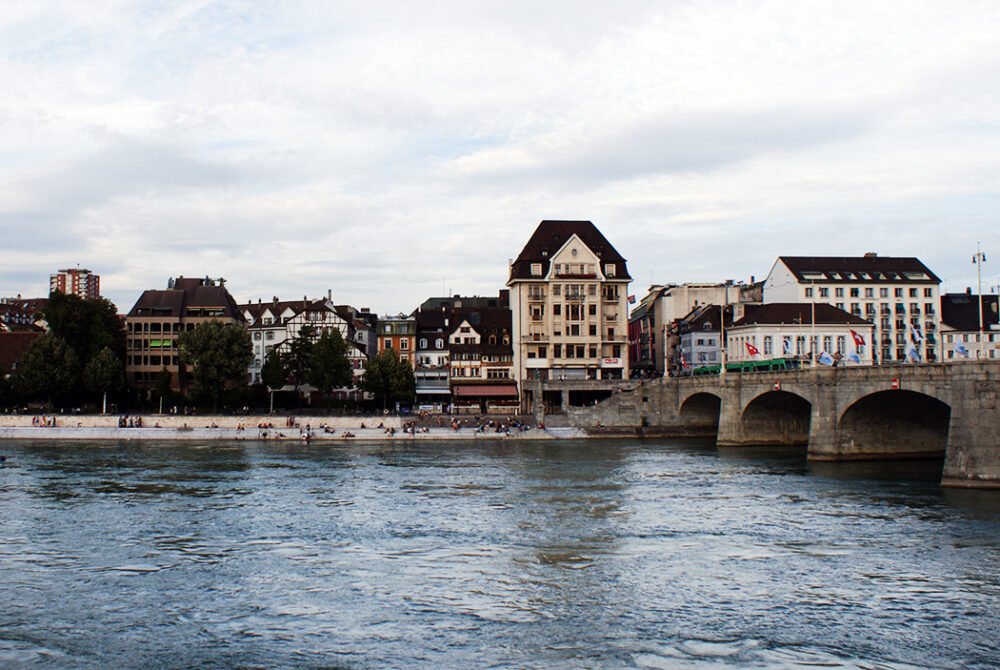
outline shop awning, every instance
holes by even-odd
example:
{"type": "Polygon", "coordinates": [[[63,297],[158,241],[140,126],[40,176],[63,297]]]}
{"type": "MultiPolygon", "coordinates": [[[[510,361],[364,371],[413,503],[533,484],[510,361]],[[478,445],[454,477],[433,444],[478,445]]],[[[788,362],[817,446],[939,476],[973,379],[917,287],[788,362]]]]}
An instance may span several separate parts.
{"type": "Polygon", "coordinates": [[[518,395],[516,385],[457,385],[453,387],[452,392],[455,397],[507,397],[516,398],[518,395]]]}

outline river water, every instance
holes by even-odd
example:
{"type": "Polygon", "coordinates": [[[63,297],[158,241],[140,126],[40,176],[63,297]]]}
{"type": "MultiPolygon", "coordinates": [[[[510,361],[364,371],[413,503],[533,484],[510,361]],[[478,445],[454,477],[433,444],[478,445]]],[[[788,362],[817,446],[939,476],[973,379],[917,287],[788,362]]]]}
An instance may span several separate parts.
{"type": "Polygon", "coordinates": [[[601,441],[538,443],[514,441],[316,445],[262,443],[0,443],[0,483],[0,667],[144,668],[231,667],[412,668],[983,668],[1000,666],[1000,493],[940,489],[940,463],[808,464],[801,451],[724,450],[696,441],[601,441]]]}

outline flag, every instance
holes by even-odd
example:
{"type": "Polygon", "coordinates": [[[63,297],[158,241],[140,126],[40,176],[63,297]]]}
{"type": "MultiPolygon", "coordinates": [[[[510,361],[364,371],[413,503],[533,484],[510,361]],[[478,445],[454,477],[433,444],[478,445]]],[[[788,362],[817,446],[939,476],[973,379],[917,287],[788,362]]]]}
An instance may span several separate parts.
{"type": "Polygon", "coordinates": [[[910,324],[910,338],[913,345],[919,347],[924,338],[920,329],[919,324],[910,324]]]}
{"type": "Polygon", "coordinates": [[[851,328],[850,333],[856,347],[863,346],[865,345],[865,340],[863,336],[851,328]]]}
{"type": "Polygon", "coordinates": [[[686,369],[690,367],[688,363],[683,354],[680,354],[680,360],[682,367],[686,369]]]}
{"type": "Polygon", "coordinates": [[[848,359],[849,361],[860,365],[861,361],[860,357],[857,352],[855,352],[848,355],[848,359]]]}
{"type": "Polygon", "coordinates": [[[961,356],[965,358],[969,358],[969,353],[962,342],[958,342],[954,348],[954,353],[961,356]]]}
{"type": "Polygon", "coordinates": [[[751,342],[746,342],[745,345],[749,356],[753,356],[761,354],[760,353],[757,347],[750,343],[751,342]]]}
{"type": "Polygon", "coordinates": [[[818,361],[819,363],[826,366],[831,366],[834,364],[834,360],[832,356],[827,352],[825,351],[820,354],[818,361]]]}
{"type": "Polygon", "coordinates": [[[627,299],[629,304],[635,304],[636,300],[636,295],[632,294],[633,295],[629,295],[627,299]]]}
{"type": "Polygon", "coordinates": [[[919,352],[915,346],[911,345],[907,353],[908,357],[914,362],[920,362],[920,356],[919,352]]]}
{"type": "Polygon", "coordinates": [[[792,354],[792,346],[791,339],[786,336],[783,340],[783,354],[787,356],[792,354]]]}

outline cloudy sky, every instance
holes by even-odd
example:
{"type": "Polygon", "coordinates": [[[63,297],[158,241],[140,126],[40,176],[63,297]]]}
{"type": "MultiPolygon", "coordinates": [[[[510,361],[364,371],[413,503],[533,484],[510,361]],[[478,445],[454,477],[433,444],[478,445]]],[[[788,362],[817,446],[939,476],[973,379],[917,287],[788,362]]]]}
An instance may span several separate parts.
{"type": "Polygon", "coordinates": [[[495,294],[507,278],[507,267],[542,218],[592,219],[628,261],[637,294],[653,283],[762,278],[778,255],[917,255],[944,279],[947,291],[975,285],[975,242],[988,254],[983,284],[996,284],[1000,273],[1000,2],[759,1],[383,2],[39,0],[6,5],[0,17],[0,295],[44,295],[51,271],[79,265],[101,274],[104,293],[126,312],[145,288],[164,288],[169,276],[223,276],[237,299],[317,297],[332,289],[335,301],[387,312],[409,311],[431,294],[495,294]]]}

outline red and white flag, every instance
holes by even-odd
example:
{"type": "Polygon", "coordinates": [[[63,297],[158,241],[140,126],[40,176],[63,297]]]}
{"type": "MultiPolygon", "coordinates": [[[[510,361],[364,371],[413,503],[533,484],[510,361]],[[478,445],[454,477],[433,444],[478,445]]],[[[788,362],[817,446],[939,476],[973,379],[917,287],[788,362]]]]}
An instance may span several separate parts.
{"type": "Polygon", "coordinates": [[[683,367],[685,369],[690,367],[682,353],[680,356],[680,362],[683,367]]]}
{"type": "Polygon", "coordinates": [[[745,344],[748,354],[751,356],[759,355],[760,353],[757,347],[749,342],[746,342],[745,344]]]}
{"type": "Polygon", "coordinates": [[[850,333],[856,347],[865,345],[865,340],[863,336],[851,328],[850,333]]]}

